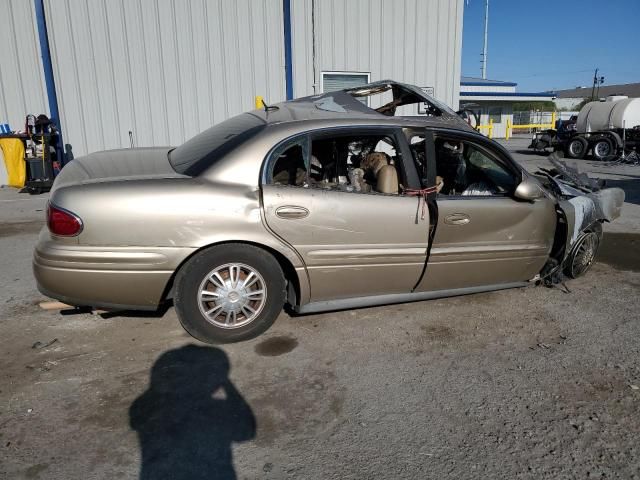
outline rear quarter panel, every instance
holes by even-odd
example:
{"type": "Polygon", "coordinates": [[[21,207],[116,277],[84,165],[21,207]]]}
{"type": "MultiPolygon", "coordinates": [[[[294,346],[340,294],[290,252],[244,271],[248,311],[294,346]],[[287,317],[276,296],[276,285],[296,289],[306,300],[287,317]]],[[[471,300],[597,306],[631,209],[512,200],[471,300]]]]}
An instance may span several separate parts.
{"type": "Polygon", "coordinates": [[[52,196],[51,202],[80,216],[84,226],[80,235],[70,240],[50,235],[50,241],[63,244],[74,243],[83,247],[98,247],[102,250],[132,247],[154,251],[160,250],[171,259],[168,268],[177,268],[188,255],[201,248],[218,243],[238,241],[254,243],[272,248],[285,256],[296,270],[304,267],[295,253],[266,229],[262,221],[259,189],[236,184],[227,184],[194,178],[108,182],[80,185],[56,190],[52,196]]]}

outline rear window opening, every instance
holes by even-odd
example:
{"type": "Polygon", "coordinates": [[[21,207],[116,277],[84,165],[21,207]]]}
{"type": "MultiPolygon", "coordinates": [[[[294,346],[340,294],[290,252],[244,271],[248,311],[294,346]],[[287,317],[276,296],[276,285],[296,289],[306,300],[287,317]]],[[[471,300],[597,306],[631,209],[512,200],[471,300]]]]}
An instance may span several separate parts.
{"type": "Polygon", "coordinates": [[[197,176],[207,169],[228,153],[259,133],[266,125],[266,121],[251,113],[244,113],[222,122],[206,130],[169,152],[169,161],[173,169],[178,173],[193,176],[197,176]]]}

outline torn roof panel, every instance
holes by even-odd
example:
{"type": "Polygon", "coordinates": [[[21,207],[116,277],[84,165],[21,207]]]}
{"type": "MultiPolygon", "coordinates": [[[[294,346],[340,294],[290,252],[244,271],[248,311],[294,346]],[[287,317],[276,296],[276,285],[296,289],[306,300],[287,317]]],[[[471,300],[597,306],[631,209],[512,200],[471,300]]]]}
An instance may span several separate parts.
{"type": "Polygon", "coordinates": [[[472,130],[466,122],[462,119],[449,107],[428,95],[418,87],[389,80],[383,80],[353,88],[314,95],[272,105],[276,108],[254,110],[252,113],[262,118],[268,123],[278,123],[322,119],[354,119],[377,120],[408,119],[414,122],[420,122],[426,125],[444,124],[448,127],[455,127],[467,130],[472,130]],[[381,108],[375,109],[369,107],[357,99],[383,92],[393,90],[394,101],[390,108],[409,104],[424,103],[431,107],[432,115],[419,115],[407,117],[388,115],[380,112],[381,108]]]}

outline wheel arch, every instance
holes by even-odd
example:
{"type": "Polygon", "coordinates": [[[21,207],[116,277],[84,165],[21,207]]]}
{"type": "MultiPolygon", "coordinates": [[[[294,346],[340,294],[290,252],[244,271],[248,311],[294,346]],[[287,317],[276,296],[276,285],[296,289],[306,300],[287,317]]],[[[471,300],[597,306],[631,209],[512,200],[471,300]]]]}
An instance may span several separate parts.
{"type": "Polygon", "coordinates": [[[184,258],[176,268],[167,282],[161,297],[161,302],[165,302],[173,297],[174,291],[175,279],[179,271],[196,255],[203,251],[223,245],[234,244],[240,244],[249,245],[263,250],[272,255],[280,265],[284,274],[287,285],[287,295],[286,302],[294,307],[308,301],[309,292],[308,279],[305,269],[296,269],[291,261],[283,254],[272,247],[261,243],[247,240],[226,240],[205,245],[192,251],[189,255],[184,258]]]}

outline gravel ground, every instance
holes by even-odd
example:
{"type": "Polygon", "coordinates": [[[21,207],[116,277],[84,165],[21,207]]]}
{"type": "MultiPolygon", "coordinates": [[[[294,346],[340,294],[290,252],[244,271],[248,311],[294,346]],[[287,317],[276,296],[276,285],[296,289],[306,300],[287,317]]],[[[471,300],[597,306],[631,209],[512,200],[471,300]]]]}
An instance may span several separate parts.
{"type": "MultiPolygon", "coordinates": [[[[183,332],[173,311],[147,316],[70,314],[40,310],[29,261],[47,196],[31,197],[0,189],[0,339],[0,478],[154,478],[191,479],[204,478],[433,479],[510,478],[640,478],[640,277],[638,257],[640,214],[640,167],[609,167],[582,160],[578,165],[626,189],[628,202],[619,221],[607,226],[602,260],[584,277],[567,283],[571,293],[539,287],[424,302],[297,317],[282,315],[268,333],[253,341],[220,347],[200,345],[183,332]]],[[[520,152],[527,140],[512,139],[507,145],[527,169],[544,164],[544,157],[520,152]]]]}

